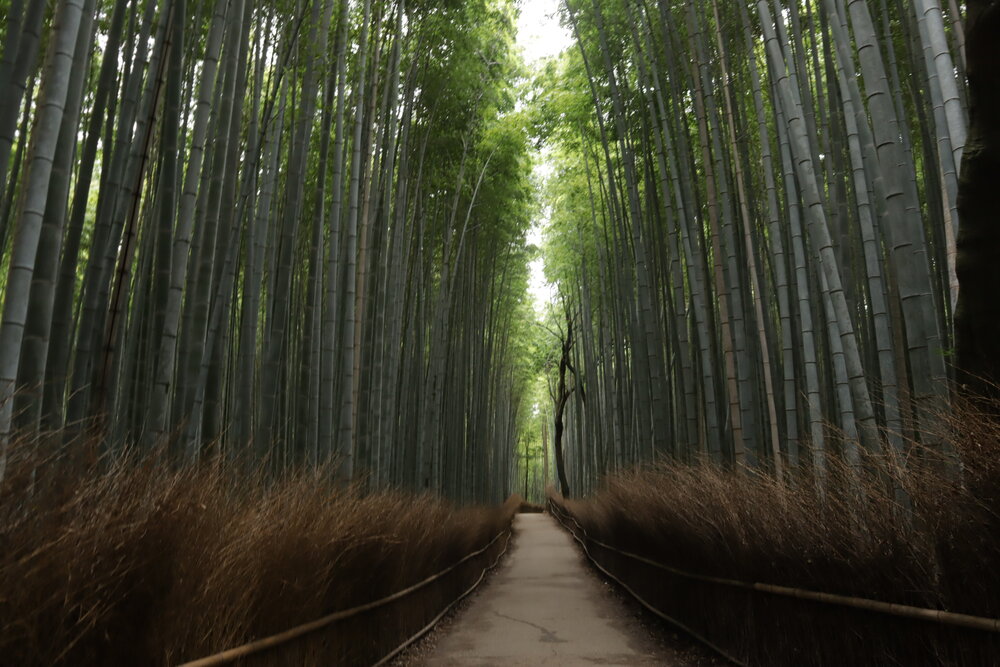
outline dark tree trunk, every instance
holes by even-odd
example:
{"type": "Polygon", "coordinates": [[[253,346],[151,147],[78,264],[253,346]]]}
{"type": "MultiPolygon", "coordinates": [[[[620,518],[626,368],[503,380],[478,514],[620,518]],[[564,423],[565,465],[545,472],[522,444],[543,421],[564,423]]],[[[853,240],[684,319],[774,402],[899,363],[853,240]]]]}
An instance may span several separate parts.
{"type": "Polygon", "coordinates": [[[571,361],[571,351],[574,343],[573,336],[573,323],[567,311],[566,320],[567,329],[562,344],[561,358],[559,364],[559,381],[555,404],[554,435],[554,449],[557,474],[559,480],[561,493],[564,498],[570,497],[570,491],[565,469],[563,448],[564,416],[566,405],[575,388],[567,389],[566,375],[567,369],[576,374],[571,361]]]}
{"type": "Polygon", "coordinates": [[[570,495],[570,492],[565,470],[562,444],[564,428],[564,421],[563,417],[566,400],[564,399],[558,402],[556,408],[554,431],[554,446],[556,467],[562,496],[567,499],[570,495]]]}
{"type": "Polygon", "coordinates": [[[1000,187],[1000,67],[1000,0],[970,0],[968,7],[967,53],[970,102],[970,126],[961,172],[958,205],[960,219],[956,266],[960,288],[955,321],[959,389],[973,396],[1000,398],[1000,298],[1000,187]]]}

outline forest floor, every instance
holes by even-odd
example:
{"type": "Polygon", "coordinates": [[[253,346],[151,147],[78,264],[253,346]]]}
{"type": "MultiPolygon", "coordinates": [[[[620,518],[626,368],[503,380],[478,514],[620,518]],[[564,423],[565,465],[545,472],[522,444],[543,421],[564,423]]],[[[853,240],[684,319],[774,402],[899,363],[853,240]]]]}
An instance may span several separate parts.
{"type": "Polygon", "coordinates": [[[519,514],[514,521],[516,540],[504,563],[470,603],[406,657],[404,664],[429,667],[547,665],[652,665],[687,666],[720,664],[687,639],[664,633],[662,627],[654,627],[589,568],[568,534],[561,530],[549,514],[519,514]]]}

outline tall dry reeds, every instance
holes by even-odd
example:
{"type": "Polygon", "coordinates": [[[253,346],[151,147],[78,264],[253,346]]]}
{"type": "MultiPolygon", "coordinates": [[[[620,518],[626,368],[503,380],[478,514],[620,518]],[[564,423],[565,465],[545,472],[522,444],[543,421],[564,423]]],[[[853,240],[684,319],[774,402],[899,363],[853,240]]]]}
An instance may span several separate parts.
{"type": "MultiPolygon", "coordinates": [[[[784,484],[769,475],[702,465],[688,467],[664,463],[612,476],[592,498],[581,501],[554,499],[574,516],[592,538],[683,571],[722,578],[772,584],[1000,619],[1000,424],[986,413],[966,407],[936,421],[935,433],[924,432],[924,441],[949,444],[939,456],[912,442],[906,455],[869,457],[863,473],[831,460],[823,486],[805,474],[784,484]]],[[[600,563],[660,609],[747,663],[765,665],[987,665],[1000,661],[1000,635],[907,619],[690,580],[595,546],[590,550],[600,563]]]]}
{"type": "MultiPolygon", "coordinates": [[[[513,498],[502,507],[457,509],[440,500],[397,493],[366,494],[337,488],[323,472],[307,471],[274,481],[209,466],[174,471],[154,462],[129,460],[81,471],[81,466],[41,462],[33,450],[23,446],[15,449],[0,491],[0,665],[160,665],[198,658],[394,593],[450,565],[491,540],[508,524],[521,499],[513,498]]],[[[337,624],[295,647],[260,657],[263,664],[369,664],[409,636],[481,572],[485,562],[479,558],[439,583],[390,606],[337,624]]]]}

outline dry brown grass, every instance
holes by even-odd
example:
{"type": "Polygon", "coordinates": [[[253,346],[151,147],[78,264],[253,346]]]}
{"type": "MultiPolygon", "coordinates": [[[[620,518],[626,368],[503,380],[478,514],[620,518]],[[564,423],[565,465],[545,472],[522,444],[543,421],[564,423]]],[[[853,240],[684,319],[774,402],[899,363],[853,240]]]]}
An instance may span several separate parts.
{"type": "MultiPolygon", "coordinates": [[[[514,497],[502,507],[457,509],[438,499],[393,493],[366,494],[337,488],[326,474],[301,473],[270,483],[210,467],[173,471],[155,463],[130,461],[81,474],[78,466],[43,465],[37,478],[38,456],[15,449],[0,495],[0,663],[14,665],[159,665],[193,659],[313,620],[325,614],[375,600],[421,580],[487,543],[509,522],[521,499],[514,497]]],[[[289,652],[282,650],[258,660],[265,664],[368,664],[401,642],[479,574],[486,560],[475,559],[444,581],[400,602],[331,627],[289,652]]]]}
{"type": "MultiPolygon", "coordinates": [[[[894,456],[867,462],[881,473],[858,476],[842,465],[832,464],[824,493],[803,477],[795,486],[781,484],[772,477],[704,465],[688,467],[663,464],[612,476],[592,499],[564,502],[591,536],[619,548],[689,572],[751,582],[761,582],[996,618],[1000,618],[1000,424],[966,407],[958,415],[939,421],[939,439],[948,438],[962,462],[961,474],[948,473],[941,461],[914,445],[906,462],[894,456]],[[910,509],[898,500],[908,496],[910,509]]],[[[1000,640],[996,634],[959,629],[686,580],[596,547],[592,550],[602,563],[660,608],[750,664],[825,665],[997,664],[1000,640]]]]}
{"type": "Polygon", "coordinates": [[[537,513],[545,513],[545,506],[536,504],[525,501],[520,504],[520,506],[517,512],[526,514],[537,513]]]}

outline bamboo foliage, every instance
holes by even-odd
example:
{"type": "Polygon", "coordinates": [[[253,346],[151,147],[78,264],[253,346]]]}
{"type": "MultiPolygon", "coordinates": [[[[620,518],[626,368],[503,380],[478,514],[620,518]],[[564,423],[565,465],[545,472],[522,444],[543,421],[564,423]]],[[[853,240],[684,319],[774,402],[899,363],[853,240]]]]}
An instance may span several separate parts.
{"type": "Polygon", "coordinates": [[[575,48],[549,63],[535,81],[540,136],[559,159],[547,196],[553,208],[547,270],[584,324],[578,327],[580,381],[610,415],[585,405],[567,415],[582,431],[568,442],[569,486],[586,491],[600,474],[658,455],[690,460],[704,456],[733,465],[771,470],[781,479],[807,468],[822,488],[828,456],[840,456],[851,466],[861,466],[863,450],[904,449],[914,437],[933,449],[942,445],[919,435],[947,402],[953,304],[957,174],[966,135],[964,85],[955,68],[964,61],[964,29],[957,3],[850,0],[747,0],[734,3],[566,0],[562,19],[577,41],[575,48]],[[651,446],[662,437],[649,414],[666,427],[674,446],[651,446]],[[601,420],[623,425],[620,431],[600,426],[601,420]],[[648,328],[645,313],[658,313],[648,328]]]}
{"type": "Polygon", "coordinates": [[[577,388],[561,398],[558,446],[566,487],[585,493],[600,473],[663,456],[770,470],[784,481],[809,468],[821,489],[831,455],[858,469],[867,450],[907,453],[907,441],[945,449],[925,436],[928,416],[946,406],[957,286],[960,173],[967,142],[965,69],[980,61],[968,57],[962,3],[937,0],[564,1],[561,16],[576,46],[545,65],[521,108],[512,81],[525,75],[513,50],[514,0],[430,3],[419,0],[56,0],[50,3],[7,0],[0,43],[0,229],[3,311],[0,321],[0,445],[41,434],[60,453],[99,443],[89,456],[155,450],[175,466],[215,457],[276,471],[338,458],[341,479],[443,492],[461,500],[499,499],[513,481],[533,381],[526,230],[533,215],[530,140],[546,144],[560,165],[545,191],[552,213],[547,270],[561,292],[560,316],[570,313],[574,341],[562,356],[577,388]]]}
{"type": "Polygon", "coordinates": [[[275,471],[339,458],[343,479],[434,490],[462,500],[499,500],[506,495],[526,382],[513,348],[526,333],[526,230],[532,209],[524,115],[514,110],[513,2],[488,0],[439,6],[400,0],[211,1],[57,0],[50,15],[42,2],[7,2],[0,77],[5,97],[0,123],[1,199],[16,203],[4,252],[0,433],[4,452],[12,437],[59,431],[69,454],[83,442],[101,443],[93,455],[155,450],[176,466],[218,456],[275,471]],[[419,389],[436,376],[442,382],[433,396],[419,389]],[[434,442],[417,437],[429,423],[436,426],[434,442]]]}

